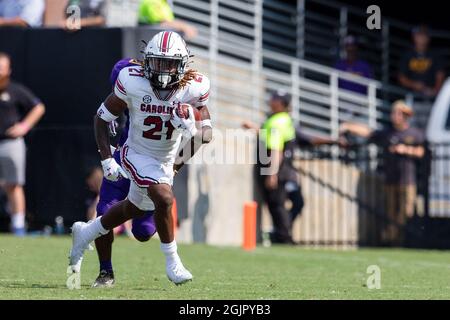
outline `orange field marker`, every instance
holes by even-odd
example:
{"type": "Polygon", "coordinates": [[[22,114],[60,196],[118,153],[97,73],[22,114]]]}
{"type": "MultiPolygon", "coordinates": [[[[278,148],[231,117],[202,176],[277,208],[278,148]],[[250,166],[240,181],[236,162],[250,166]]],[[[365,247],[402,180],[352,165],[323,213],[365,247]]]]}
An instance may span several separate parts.
{"type": "Polygon", "coordinates": [[[256,248],[256,218],[257,204],[254,200],[250,202],[246,202],[244,205],[243,229],[243,244],[242,246],[244,250],[252,250],[256,248]]]}

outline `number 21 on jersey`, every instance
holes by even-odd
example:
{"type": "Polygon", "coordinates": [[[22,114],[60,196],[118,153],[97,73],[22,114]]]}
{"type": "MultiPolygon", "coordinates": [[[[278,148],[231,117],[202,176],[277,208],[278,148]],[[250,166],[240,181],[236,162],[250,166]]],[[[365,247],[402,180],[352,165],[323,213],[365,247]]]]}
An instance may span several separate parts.
{"type": "Polygon", "coordinates": [[[162,133],[163,127],[167,127],[166,136],[166,140],[170,140],[172,137],[172,135],[174,128],[170,121],[170,120],[165,121],[159,116],[148,116],[144,121],[144,125],[149,126],[153,126],[152,128],[148,130],[143,132],[143,137],[148,139],[157,140],[161,140],[162,138],[162,133]]]}

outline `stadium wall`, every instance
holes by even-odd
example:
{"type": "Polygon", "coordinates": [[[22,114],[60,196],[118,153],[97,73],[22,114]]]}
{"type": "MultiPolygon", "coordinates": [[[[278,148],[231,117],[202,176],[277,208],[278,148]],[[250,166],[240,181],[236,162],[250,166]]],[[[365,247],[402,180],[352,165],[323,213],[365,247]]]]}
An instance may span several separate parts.
{"type": "Polygon", "coordinates": [[[47,111],[41,122],[27,137],[27,179],[26,190],[28,219],[31,229],[39,229],[46,225],[54,226],[56,216],[63,216],[67,227],[75,220],[85,220],[86,200],[89,195],[85,182],[86,174],[91,167],[100,164],[93,133],[93,117],[99,105],[111,90],[109,79],[111,69],[115,62],[122,57],[122,33],[120,29],[84,29],[78,32],[72,33],[57,29],[30,29],[0,28],[0,51],[6,52],[12,56],[13,79],[29,87],[46,105],[47,111]]]}

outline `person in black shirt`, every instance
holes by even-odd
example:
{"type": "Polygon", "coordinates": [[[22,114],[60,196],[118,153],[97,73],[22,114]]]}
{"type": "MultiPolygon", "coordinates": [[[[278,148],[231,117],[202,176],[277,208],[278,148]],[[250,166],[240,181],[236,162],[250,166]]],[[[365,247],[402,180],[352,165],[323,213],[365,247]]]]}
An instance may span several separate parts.
{"type": "Polygon", "coordinates": [[[45,108],[38,98],[33,95],[30,90],[23,86],[10,80],[11,70],[11,64],[9,56],[0,52],[0,184],[5,190],[7,194],[10,208],[11,218],[11,228],[15,235],[24,235],[25,231],[25,200],[23,188],[25,181],[25,144],[23,138],[36,123],[38,122],[45,112],[45,108]]]}
{"type": "Polygon", "coordinates": [[[422,158],[425,153],[424,144],[425,140],[423,132],[419,129],[410,126],[409,121],[413,114],[413,110],[402,101],[398,101],[393,104],[391,115],[392,127],[379,130],[372,130],[368,127],[362,124],[352,123],[347,122],[341,125],[341,133],[349,133],[368,138],[368,142],[377,144],[381,148],[383,155],[384,185],[386,200],[386,207],[387,215],[390,220],[385,227],[384,233],[384,237],[386,241],[393,245],[399,245],[403,244],[404,237],[403,230],[407,219],[413,217],[414,213],[416,197],[416,160],[422,158]]]}
{"type": "Polygon", "coordinates": [[[430,38],[428,33],[428,29],[424,26],[413,28],[412,37],[414,44],[414,48],[405,54],[400,61],[400,68],[398,78],[400,85],[416,93],[422,94],[428,97],[435,97],[438,93],[444,81],[445,75],[440,59],[436,54],[429,50],[429,46],[430,38]]]}

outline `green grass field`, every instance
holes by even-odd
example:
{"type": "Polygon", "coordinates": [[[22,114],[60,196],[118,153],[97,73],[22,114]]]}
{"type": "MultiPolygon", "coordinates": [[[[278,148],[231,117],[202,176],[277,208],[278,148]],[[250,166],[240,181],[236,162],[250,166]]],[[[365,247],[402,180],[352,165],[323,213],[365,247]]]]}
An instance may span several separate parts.
{"type": "Polygon", "coordinates": [[[83,265],[80,290],[70,290],[66,288],[66,271],[67,255],[71,242],[69,237],[35,238],[15,238],[8,236],[0,236],[0,299],[282,299],[450,299],[450,252],[388,249],[371,249],[340,251],[294,247],[282,247],[258,248],[252,252],[244,252],[240,248],[199,245],[178,245],[185,264],[194,275],[194,281],[178,287],[170,283],[165,276],[163,255],[159,250],[159,243],[156,239],[144,244],[125,238],[119,238],[115,240],[113,261],[116,275],[116,286],[111,289],[91,289],[90,285],[97,275],[98,269],[95,252],[87,252],[83,265]],[[369,265],[378,265],[381,270],[381,289],[367,289],[366,284],[368,275],[366,271],[369,265]]]}

